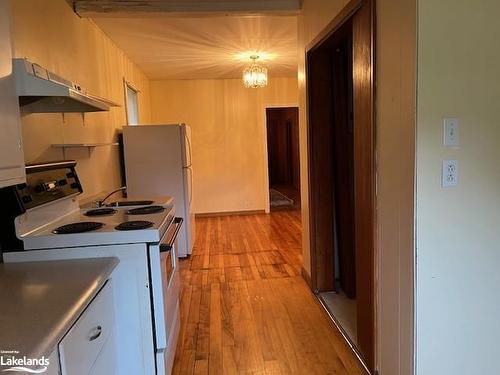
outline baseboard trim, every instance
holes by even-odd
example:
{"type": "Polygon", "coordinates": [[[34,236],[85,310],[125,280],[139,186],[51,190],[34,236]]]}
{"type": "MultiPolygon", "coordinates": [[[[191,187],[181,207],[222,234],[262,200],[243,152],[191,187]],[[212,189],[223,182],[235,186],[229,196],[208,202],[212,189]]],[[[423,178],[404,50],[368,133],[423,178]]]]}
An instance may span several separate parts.
{"type": "Polygon", "coordinates": [[[214,217],[227,216],[250,215],[259,214],[266,214],[265,210],[246,210],[244,211],[234,211],[220,212],[198,213],[195,214],[195,217],[198,218],[214,217]]]}
{"type": "Polygon", "coordinates": [[[301,270],[301,275],[304,280],[311,290],[313,289],[312,287],[312,283],[311,278],[308,272],[306,271],[304,267],[302,267],[301,270]]]}

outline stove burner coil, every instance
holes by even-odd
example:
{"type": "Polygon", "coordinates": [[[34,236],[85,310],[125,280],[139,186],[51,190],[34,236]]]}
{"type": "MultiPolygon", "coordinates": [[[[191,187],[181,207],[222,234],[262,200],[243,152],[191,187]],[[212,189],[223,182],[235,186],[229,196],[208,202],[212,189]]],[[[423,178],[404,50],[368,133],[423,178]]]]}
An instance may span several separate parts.
{"type": "Polygon", "coordinates": [[[128,210],[127,213],[131,215],[142,215],[158,213],[162,212],[166,209],[165,208],[161,206],[148,206],[144,207],[141,207],[133,209],[128,210]]]}
{"type": "Polygon", "coordinates": [[[78,223],[73,223],[61,226],[51,231],[55,234],[64,234],[81,233],[96,230],[104,226],[104,223],[94,222],[76,222],[78,223]]]}
{"type": "Polygon", "coordinates": [[[85,216],[98,216],[111,215],[116,213],[118,211],[112,208],[99,208],[101,209],[96,209],[90,210],[84,213],[85,216]]]}
{"type": "Polygon", "coordinates": [[[120,224],[115,227],[116,230],[126,231],[133,230],[147,229],[154,225],[155,224],[149,221],[128,221],[120,224]]]}

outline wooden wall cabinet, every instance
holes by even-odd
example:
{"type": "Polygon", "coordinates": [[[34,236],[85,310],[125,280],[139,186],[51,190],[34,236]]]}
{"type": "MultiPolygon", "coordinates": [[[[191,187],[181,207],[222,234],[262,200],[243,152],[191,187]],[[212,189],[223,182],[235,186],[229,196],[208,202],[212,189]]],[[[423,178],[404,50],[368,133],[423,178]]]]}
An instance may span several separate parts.
{"type": "Polygon", "coordinates": [[[2,1],[0,4],[0,187],[12,185],[25,182],[25,171],[19,103],[16,93],[14,79],[12,71],[12,50],[10,28],[10,1],[2,1]]]}

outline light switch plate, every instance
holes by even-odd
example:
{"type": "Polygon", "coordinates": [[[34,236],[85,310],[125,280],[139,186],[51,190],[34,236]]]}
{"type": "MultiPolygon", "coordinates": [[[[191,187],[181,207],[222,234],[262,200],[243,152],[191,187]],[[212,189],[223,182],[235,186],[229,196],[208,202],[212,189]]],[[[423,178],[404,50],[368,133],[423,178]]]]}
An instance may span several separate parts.
{"type": "Polygon", "coordinates": [[[446,188],[447,187],[452,187],[458,185],[458,160],[443,160],[442,169],[442,187],[446,188]]]}
{"type": "Polygon", "coordinates": [[[460,142],[460,138],[459,119],[457,118],[444,118],[444,135],[443,140],[444,146],[451,147],[455,147],[459,146],[460,142]]]}

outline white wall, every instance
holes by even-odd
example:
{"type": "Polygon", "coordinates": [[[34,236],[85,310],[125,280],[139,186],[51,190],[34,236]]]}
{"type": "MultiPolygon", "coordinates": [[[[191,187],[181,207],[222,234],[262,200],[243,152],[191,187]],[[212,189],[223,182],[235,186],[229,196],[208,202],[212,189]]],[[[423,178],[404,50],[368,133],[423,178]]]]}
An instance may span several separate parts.
{"type": "Polygon", "coordinates": [[[500,123],[498,115],[500,96],[500,23],[498,19],[500,4],[497,0],[440,0],[419,0],[417,163],[417,350],[417,373],[421,375],[442,375],[499,374],[500,300],[500,123]],[[461,146],[456,149],[442,147],[442,122],[444,117],[459,117],[461,121],[461,146]],[[459,163],[459,186],[447,189],[440,188],[442,159],[456,159],[459,163]]]}
{"type": "Polygon", "coordinates": [[[265,210],[268,203],[268,195],[265,110],[266,106],[297,105],[297,79],[293,78],[270,78],[267,88],[251,89],[245,88],[241,79],[181,80],[169,80],[151,81],[151,110],[153,123],[159,124],[184,122],[191,125],[192,133],[192,156],[194,176],[194,209],[196,213],[213,213],[243,211],[265,210]]]}

